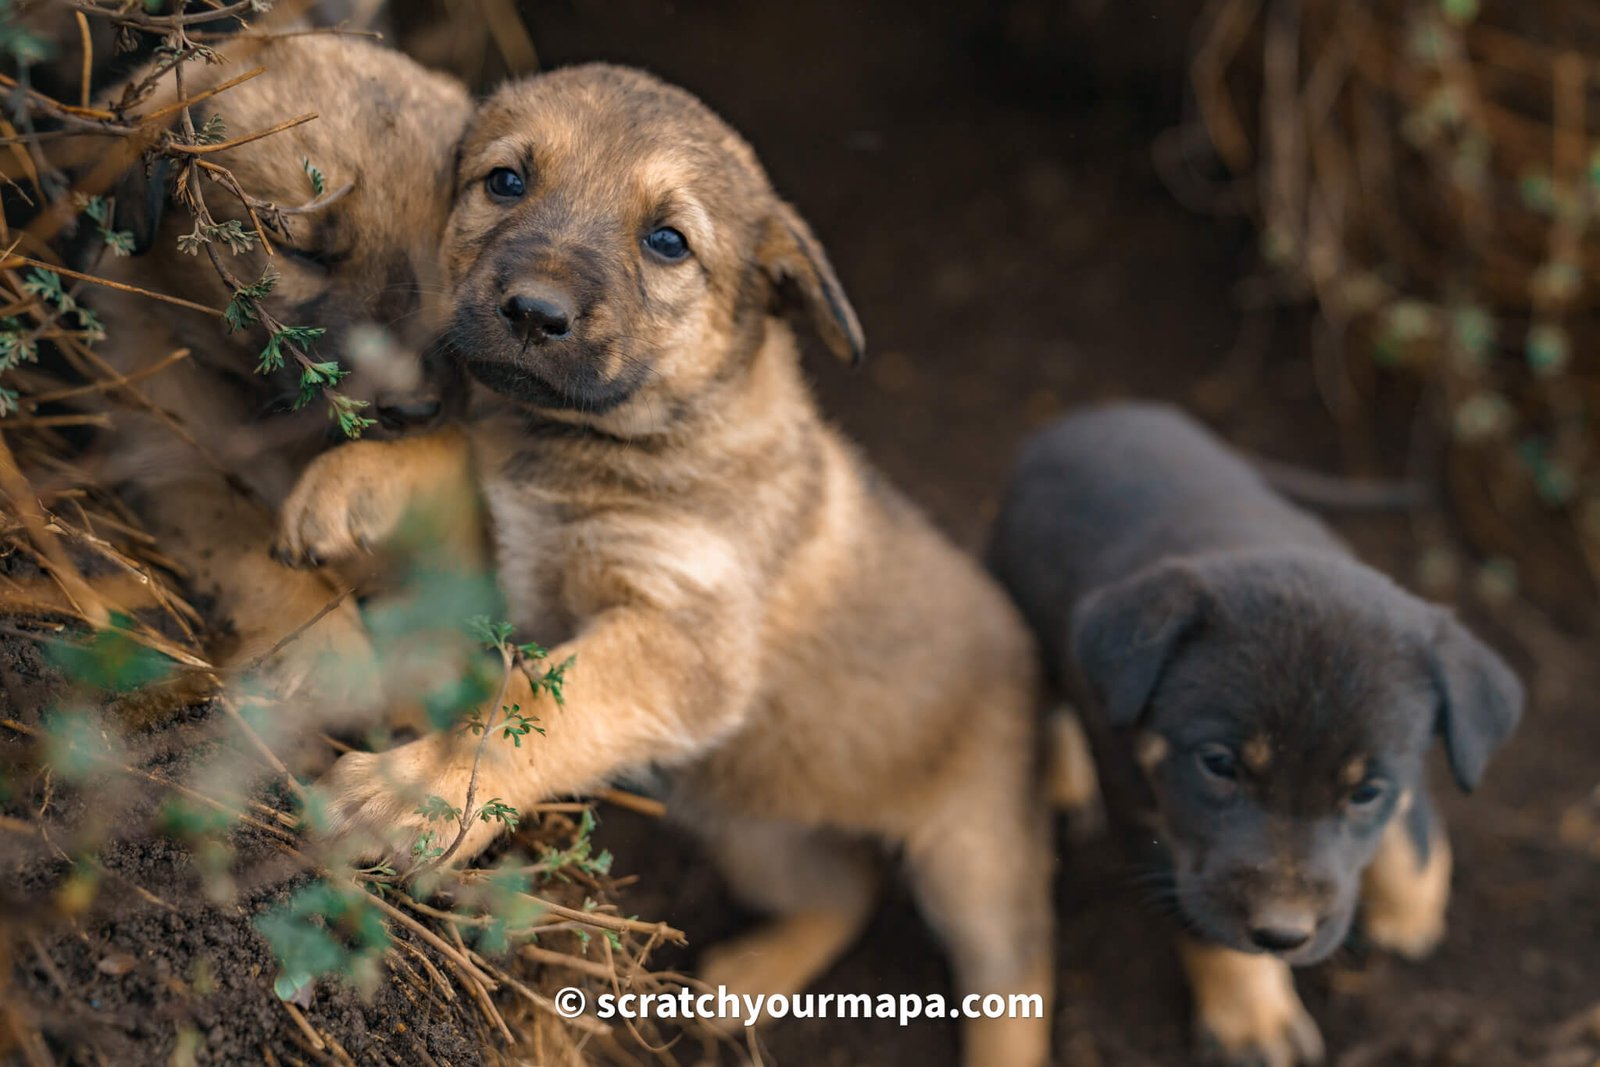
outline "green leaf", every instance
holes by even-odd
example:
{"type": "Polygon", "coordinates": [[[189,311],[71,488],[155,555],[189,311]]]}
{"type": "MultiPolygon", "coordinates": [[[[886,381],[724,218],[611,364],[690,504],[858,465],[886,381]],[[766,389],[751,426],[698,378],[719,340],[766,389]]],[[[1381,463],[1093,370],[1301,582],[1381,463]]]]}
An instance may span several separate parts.
{"type": "Polygon", "coordinates": [[[319,197],[325,192],[325,179],[323,173],[309,161],[306,157],[302,162],[303,168],[308,177],[314,194],[319,197]]]}
{"type": "Polygon", "coordinates": [[[206,239],[210,241],[220,241],[227,245],[232,252],[239,254],[252,250],[258,241],[257,236],[253,230],[248,230],[240,220],[228,220],[221,223],[214,223],[204,227],[206,239]]]}
{"type": "Polygon", "coordinates": [[[492,649],[500,649],[508,642],[514,631],[513,625],[506,621],[493,621],[489,615],[479,614],[468,618],[465,623],[468,635],[492,649]]]}
{"type": "Polygon", "coordinates": [[[132,625],[132,620],[123,615],[112,615],[112,628],[99,631],[86,643],[54,642],[48,646],[47,655],[55,665],[76,681],[110,693],[124,693],[138,689],[164,678],[175,668],[173,660],[133,640],[123,631],[132,625]]]}
{"type": "Polygon", "coordinates": [[[280,277],[272,264],[268,264],[257,281],[242,286],[235,290],[224,312],[224,318],[230,333],[249,327],[260,321],[257,303],[272,293],[280,277]]]}
{"type": "Polygon", "coordinates": [[[367,401],[355,399],[336,393],[329,396],[330,417],[336,421],[342,433],[347,437],[353,439],[359,438],[363,430],[377,424],[374,420],[358,413],[369,405],[367,401]]]}
{"type": "Polygon", "coordinates": [[[431,821],[459,821],[462,814],[462,809],[452,805],[442,798],[436,795],[429,795],[415,810],[416,814],[421,815],[431,821]]]}
{"type": "Polygon", "coordinates": [[[273,333],[262,351],[256,372],[263,374],[282,369],[285,362],[284,345],[294,346],[304,350],[308,349],[310,344],[326,333],[325,328],[313,327],[288,326],[281,328],[273,333]]]}
{"type": "Polygon", "coordinates": [[[219,114],[213,113],[207,117],[203,124],[196,134],[196,140],[198,144],[205,145],[219,144],[227,139],[227,128],[225,122],[219,114]]]}
{"type": "Polygon", "coordinates": [[[546,671],[540,679],[539,684],[552,698],[559,707],[564,707],[564,686],[567,671],[575,665],[576,655],[569,657],[559,665],[546,671]]]}
{"type": "Polygon", "coordinates": [[[484,822],[498,821],[504,824],[509,830],[514,830],[518,827],[520,817],[517,809],[506,804],[498,796],[486,802],[478,812],[478,818],[484,822]]]}
{"type": "Polygon", "coordinates": [[[292,995],[323,975],[355,976],[383,956],[391,944],[386,926],[368,894],[352,886],[336,886],[325,880],[317,880],[294,894],[286,903],[258,917],[253,924],[270,945],[282,969],[274,985],[275,993],[292,995]]]}

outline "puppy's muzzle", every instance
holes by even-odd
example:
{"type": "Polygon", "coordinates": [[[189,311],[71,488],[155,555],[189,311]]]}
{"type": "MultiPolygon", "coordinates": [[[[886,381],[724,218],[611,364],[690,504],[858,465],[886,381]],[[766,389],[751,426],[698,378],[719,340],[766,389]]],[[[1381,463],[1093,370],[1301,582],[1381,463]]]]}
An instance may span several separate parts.
{"type": "Polygon", "coordinates": [[[1249,919],[1249,936],[1255,946],[1267,952],[1286,953],[1302,947],[1312,940],[1318,929],[1318,915],[1311,906],[1284,902],[1275,902],[1257,908],[1249,919]]]}
{"type": "Polygon", "coordinates": [[[575,315],[569,297],[550,287],[530,286],[508,293],[496,311],[498,315],[516,337],[527,344],[540,345],[552,340],[563,340],[569,337],[575,315]]]}
{"type": "Polygon", "coordinates": [[[414,396],[380,397],[375,401],[375,413],[380,424],[386,429],[398,432],[425,429],[435,424],[443,414],[444,404],[442,398],[436,395],[418,395],[414,396]]]}

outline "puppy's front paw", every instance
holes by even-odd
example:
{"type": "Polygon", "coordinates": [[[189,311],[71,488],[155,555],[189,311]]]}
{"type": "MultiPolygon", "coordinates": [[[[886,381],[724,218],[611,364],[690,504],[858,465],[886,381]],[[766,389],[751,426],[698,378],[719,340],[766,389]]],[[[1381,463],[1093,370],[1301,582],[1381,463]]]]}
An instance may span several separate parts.
{"type": "MultiPolygon", "coordinates": [[[[441,733],[382,753],[352,752],[341,757],[315,787],[321,801],[324,836],[348,858],[365,862],[384,861],[402,870],[436,858],[449,848],[458,835],[472,771],[473,747],[441,733]]],[[[475,798],[466,836],[450,861],[462,862],[482,851],[496,837],[504,822],[480,817],[485,805],[500,798],[495,789],[491,762],[480,765],[475,798]]]]}
{"type": "Polygon", "coordinates": [[[1195,999],[1195,1029],[1199,1055],[1203,1062],[1231,1067],[1293,1067],[1321,1063],[1325,1055],[1321,1033],[1297,995],[1289,966],[1274,957],[1240,953],[1210,945],[1190,945],[1183,952],[1195,999]]]}
{"type": "Polygon", "coordinates": [[[283,506],[273,552],[280,561],[290,565],[319,565],[348,559],[386,541],[399,526],[411,502],[411,483],[394,467],[401,455],[391,442],[350,442],[317,457],[307,468],[283,506]]]}

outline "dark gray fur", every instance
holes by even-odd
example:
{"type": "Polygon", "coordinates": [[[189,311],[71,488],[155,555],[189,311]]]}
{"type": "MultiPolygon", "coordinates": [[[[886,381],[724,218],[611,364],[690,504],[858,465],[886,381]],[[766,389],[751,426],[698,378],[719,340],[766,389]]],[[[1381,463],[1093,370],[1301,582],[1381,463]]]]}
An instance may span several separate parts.
{"type": "Polygon", "coordinates": [[[1088,713],[1099,755],[1131,769],[1134,734],[1159,733],[1168,751],[1151,776],[1178,913],[1194,933],[1246,951],[1260,942],[1251,917],[1290,898],[1315,913],[1315,935],[1283,957],[1298,964],[1325,957],[1343,940],[1357,901],[1361,873],[1404,794],[1416,798],[1408,825],[1424,855],[1431,831],[1423,777],[1424,755],[1433,735],[1442,738],[1459,785],[1470,791],[1521,715],[1522,687],[1506,664],[1443,609],[1427,604],[1360,562],[1323,524],[1278,496],[1251,465],[1185,414],[1165,406],[1125,404],[1067,416],[1028,442],[1006,498],[992,549],[992,565],[1039,635],[1053,680],[1088,713]],[[1250,741],[1267,745],[1271,760],[1260,775],[1240,767],[1232,784],[1207,771],[1202,755],[1220,748],[1237,754],[1250,741]],[[1362,760],[1381,797],[1359,804],[1345,775],[1362,760]]]}

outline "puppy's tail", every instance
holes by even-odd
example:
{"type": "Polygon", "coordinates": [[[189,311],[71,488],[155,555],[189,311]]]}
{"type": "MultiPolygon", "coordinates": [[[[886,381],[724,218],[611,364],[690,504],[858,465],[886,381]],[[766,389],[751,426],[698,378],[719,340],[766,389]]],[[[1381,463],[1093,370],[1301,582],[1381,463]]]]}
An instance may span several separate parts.
{"type": "Polygon", "coordinates": [[[1273,490],[1295,503],[1318,510],[1337,512],[1411,511],[1432,507],[1438,503],[1437,493],[1430,485],[1417,481],[1388,481],[1345,478],[1254,456],[1247,456],[1248,461],[1273,490]]]}

